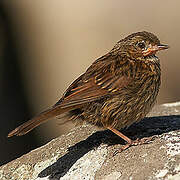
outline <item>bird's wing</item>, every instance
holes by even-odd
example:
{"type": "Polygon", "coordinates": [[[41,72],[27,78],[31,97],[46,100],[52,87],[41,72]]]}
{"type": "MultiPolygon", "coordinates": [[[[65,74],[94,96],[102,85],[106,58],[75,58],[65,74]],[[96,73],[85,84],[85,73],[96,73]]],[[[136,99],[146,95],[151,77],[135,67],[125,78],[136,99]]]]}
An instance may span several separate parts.
{"type": "Polygon", "coordinates": [[[114,65],[116,58],[113,59],[112,57],[103,56],[103,57],[94,62],[88,69],[85,73],[75,80],[69,87],[62,98],[51,108],[41,113],[30,120],[21,125],[14,130],[9,133],[8,138],[15,135],[20,136],[25,134],[32,130],[32,129],[45,122],[50,118],[54,117],[68,111],[83,105],[85,103],[92,102],[101,98],[105,96],[110,96],[115,93],[117,93],[121,89],[128,86],[131,81],[127,76],[123,75],[124,73],[117,74],[114,70],[114,65]]]}
{"type": "MultiPolygon", "coordinates": [[[[94,67],[90,67],[85,73],[86,77],[83,75],[73,82],[67,90],[64,95],[55,105],[56,108],[56,106],[60,106],[61,108],[65,108],[74,106],[79,105],[97,100],[105,96],[111,95],[115,93],[118,93],[119,90],[125,87],[129,84],[130,80],[127,76],[119,75],[120,74],[116,75],[111,70],[106,67],[107,72],[103,72],[101,68],[99,71],[99,66],[103,66],[102,62],[91,65],[94,67]],[[93,70],[90,69],[92,68],[93,70]],[[91,72],[93,71],[94,73],[91,72]]],[[[108,62],[104,64],[108,65],[108,62]]],[[[109,63],[110,64],[113,62],[109,63]]]]}

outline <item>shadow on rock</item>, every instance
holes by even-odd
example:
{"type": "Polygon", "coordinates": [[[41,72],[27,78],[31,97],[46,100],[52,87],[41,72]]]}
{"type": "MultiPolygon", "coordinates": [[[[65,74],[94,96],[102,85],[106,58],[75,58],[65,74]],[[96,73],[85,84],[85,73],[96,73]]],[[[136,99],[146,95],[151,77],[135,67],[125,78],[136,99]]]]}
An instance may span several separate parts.
{"type": "MultiPolygon", "coordinates": [[[[106,131],[99,131],[94,133],[86,139],[74,145],[69,148],[69,152],[57,160],[56,162],[39,173],[38,177],[44,177],[49,176],[49,180],[58,180],[59,178],[64,176],[73,165],[79,159],[91,150],[98,147],[101,143],[107,144],[109,145],[120,144],[124,144],[125,142],[120,138],[119,137],[108,130],[104,130],[106,131]]],[[[173,116],[168,116],[148,117],[146,118],[140,122],[136,124],[134,124],[127,129],[124,129],[120,131],[132,139],[147,137],[149,137],[173,131],[178,130],[180,129],[180,115],[171,115],[173,116]]]]}

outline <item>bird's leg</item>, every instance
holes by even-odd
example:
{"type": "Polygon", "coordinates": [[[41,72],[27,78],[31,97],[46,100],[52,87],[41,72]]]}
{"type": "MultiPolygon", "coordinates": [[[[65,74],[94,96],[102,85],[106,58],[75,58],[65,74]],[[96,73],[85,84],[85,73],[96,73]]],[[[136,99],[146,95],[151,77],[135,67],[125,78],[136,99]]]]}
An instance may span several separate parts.
{"type": "Polygon", "coordinates": [[[116,154],[121,152],[127,149],[131,146],[133,146],[145,144],[152,140],[152,137],[139,139],[133,140],[132,140],[120,132],[116,129],[111,127],[107,127],[107,129],[111,130],[111,131],[120,137],[128,143],[125,145],[113,154],[116,155],[116,154]]]}

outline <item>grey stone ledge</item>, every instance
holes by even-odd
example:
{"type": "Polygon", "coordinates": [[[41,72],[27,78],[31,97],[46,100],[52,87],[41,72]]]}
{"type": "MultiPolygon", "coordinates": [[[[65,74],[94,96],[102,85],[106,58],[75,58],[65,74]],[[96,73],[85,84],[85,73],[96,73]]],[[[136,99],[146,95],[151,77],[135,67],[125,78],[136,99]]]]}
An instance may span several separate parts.
{"type": "Polygon", "coordinates": [[[95,126],[85,125],[73,129],[67,134],[54,139],[45,145],[26,154],[21,157],[6,164],[0,167],[0,179],[5,180],[9,179],[14,180],[63,180],[116,180],[120,179],[124,180],[129,179],[135,180],[154,179],[163,179],[180,180],[180,102],[175,103],[172,103],[155,106],[147,118],[136,124],[122,131],[128,136],[133,139],[147,137],[153,137],[153,141],[151,143],[132,147],[123,152],[113,156],[113,152],[119,148],[124,144],[123,140],[107,130],[98,130],[95,126]]]}

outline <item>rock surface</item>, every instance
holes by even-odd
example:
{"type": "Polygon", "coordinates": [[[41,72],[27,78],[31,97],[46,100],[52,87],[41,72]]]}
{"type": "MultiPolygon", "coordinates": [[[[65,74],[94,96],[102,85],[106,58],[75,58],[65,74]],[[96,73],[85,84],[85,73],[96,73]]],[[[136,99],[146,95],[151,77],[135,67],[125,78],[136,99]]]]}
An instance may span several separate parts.
{"type": "Polygon", "coordinates": [[[122,131],[128,136],[133,139],[147,137],[153,137],[153,141],[151,143],[132,147],[114,156],[113,153],[124,144],[123,140],[107,130],[103,131],[99,131],[94,126],[86,125],[72,129],[69,133],[53,140],[47,144],[26,154],[19,158],[0,167],[0,179],[5,180],[9,179],[16,180],[60,180],[110,180],[123,180],[130,179],[134,180],[155,179],[163,179],[180,180],[180,102],[157,106],[156,105],[150,114],[143,120],[139,123],[133,125],[127,129],[122,131]]]}

